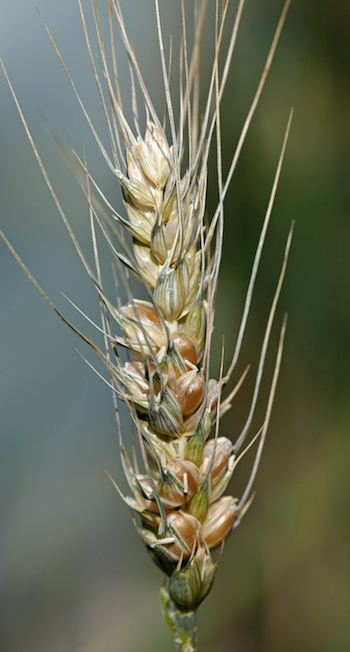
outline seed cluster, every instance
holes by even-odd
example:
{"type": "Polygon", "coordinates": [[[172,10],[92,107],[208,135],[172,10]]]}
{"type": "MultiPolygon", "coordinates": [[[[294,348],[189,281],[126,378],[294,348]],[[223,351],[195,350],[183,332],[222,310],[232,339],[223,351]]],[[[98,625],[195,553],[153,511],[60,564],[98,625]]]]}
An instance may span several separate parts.
{"type": "Polygon", "coordinates": [[[139,531],[147,546],[159,565],[171,576],[181,573],[183,578],[199,565],[202,579],[193,599],[198,604],[209,590],[215,569],[209,550],[218,547],[231,530],[236,515],[236,501],[230,496],[222,496],[234,470],[233,444],[223,436],[208,440],[216,416],[220,393],[218,383],[206,375],[205,348],[208,332],[207,303],[204,298],[206,275],[201,236],[205,203],[205,186],[185,173],[178,185],[173,157],[173,147],[169,147],[162,129],[149,121],[144,138],[129,138],[127,149],[127,174],[118,173],[129,220],[122,224],[133,235],[133,249],[142,281],[149,289],[149,301],[133,299],[113,313],[124,332],[124,345],[132,354],[129,360],[118,367],[118,377],[127,392],[124,399],[128,402],[142,442],[146,471],[140,474],[127,459],[128,477],[135,496],[127,501],[141,515],[142,525],[139,531]]]}
{"type": "MultiPolygon", "coordinates": [[[[101,58],[103,83],[108,84],[106,97],[92,51],[81,1],[78,0],[87,46],[105,117],[113,156],[109,156],[95,129],[70,77],[73,88],[106,162],[120,184],[127,217],[118,214],[90,175],[86,164],[74,152],[74,162],[68,159],[88,199],[96,273],[92,270],[80,247],[50,182],[4,67],[0,61],[34,153],[52,196],[86,270],[99,294],[104,347],[103,351],[64,317],[45,294],[1,231],[0,235],[38,291],[61,318],[101,359],[109,372],[116,408],[118,398],[127,404],[139,442],[143,468],[134,447],[131,459],[124,445],[117,408],[123,468],[133,495],[122,497],[140,517],[141,525],[135,524],[153,559],[169,576],[168,590],[162,589],[163,612],[182,651],[194,651],[194,624],[178,615],[194,611],[210,590],[217,567],[210,552],[220,545],[246,512],[266,437],[282,355],[286,318],[283,323],[263,426],[247,447],[260,437],[251,473],[240,501],[223,495],[236,465],[245,451],[240,453],[253,419],[275,312],[284,277],[293,228],[289,232],[282,266],[265,331],[250,409],[244,426],[234,445],[227,439],[219,436],[219,422],[240,384],[221,402],[221,391],[231,376],[239,357],[265,238],[277,187],[292,117],[291,111],[269,201],[254,260],[233,357],[226,374],[217,381],[210,378],[209,365],[217,285],[223,242],[224,199],[271,64],[290,1],[286,0],[257,90],[245,122],[225,182],[222,172],[220,106],[245,0],[240,0],[223,66],[219,62],[228,3],[216,7],[214,59],[204,112],[199,108],[200,48],[208,0],[195,1],[195,30],[192,52],[187,47],[185,3],[181,2],[183,27],[180,54],[179,120],[176,128],[170,88],[171,66],[166,63],[158,0],[155,6],[166,110],[162,126],[150,98],[128,36],[118,0],[108,0],[113,74],[109,68],[97,4],[91,4],[101,58]],[[116,308],[108,299],[103,289],[95,223],[99,224],[119,266],[120,278],[128,295],[128,304],[116,308]],[[113,31],[114,17],[130,63],[134,132],[125,118],[120,90],[113,31]],[[205,220],[208,157],[216,137],[218,206],[210,219],[205,220]],[[130,281],[130,271],[143,285],[148,300],[135,298],[130,281]],[[135,77],[143,100],[145,131],[141,134],[135,77]],[[121,327],[122,335],[113,334],[113,319],[121,327]],[[133,236],[131,253],[123,229],[133,236]],[[128,351],[127,361],[121,359],[119,346],[128,351]],[[121,228],[110,220],[110,212],[121,228]],[[169,147],[167,132],[172,136],[169,147]]],[[[53,44],[62,62],[62,58],[50,34],[53,44]]]]}

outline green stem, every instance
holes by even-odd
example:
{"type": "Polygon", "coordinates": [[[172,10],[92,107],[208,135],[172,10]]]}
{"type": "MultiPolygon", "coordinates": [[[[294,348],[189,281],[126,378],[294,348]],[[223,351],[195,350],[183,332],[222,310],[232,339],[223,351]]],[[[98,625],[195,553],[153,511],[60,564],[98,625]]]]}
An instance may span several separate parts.
{"type": "Polygon", "coordinates": [[[175,648],[176,652],[197,652],[197,640],[196,615],[196,611],[183,612],[178,610],[169,595],[165,587],[162,587],[161,592],[161,603],[163,615],[169,627],[173,633],[175,641],[175,648]]]}

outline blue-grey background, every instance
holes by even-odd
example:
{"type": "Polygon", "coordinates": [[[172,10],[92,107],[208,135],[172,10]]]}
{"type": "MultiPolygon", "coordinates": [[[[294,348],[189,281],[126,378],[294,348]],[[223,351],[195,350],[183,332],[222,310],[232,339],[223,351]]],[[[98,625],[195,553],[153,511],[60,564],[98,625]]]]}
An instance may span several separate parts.
{"type": "MultiPolygon", "coordinates": [[[[234,437],[245,419],[263,333],[290,222],[296,218],[295,238],[273,334],[256,426],[261,424],[283,312],[288,310],[289,322],[283,365],[264,457],[256,484],[257,496],[244,522],[227,541],[214,589],[199,611],[200,650],[254,652],[347,652],[349,648],[349,427],[350,223],[349,219],[350,9],[347,0],[293,2],[264,93],[227,199],[225,243],[215,335],[216,371],[223,332],[228,358],[237,332],[250,267],[270,190],[290,107],[295,106],[295,115],[239,370],[252,361],[251,377],[222,425],[222,434],[234,437]]],[[[125,487],[119,461],[117,436],[110,393],[75,350],[87,353],[36,292],[3,244],[0,248],[0,359],[1,619],[0,648],[6,652],[118,652],[172,650],[172,641],[158,609],[161,574],[152,564],[134,530],[129,513],[104,473],[105,468],[125,487]]],[[[81,192],[50,137],[47,125],[81,152],[84,139],[89,166],[115,206],[121,207],[118,187],[98,151],[67,78],[36,11],[36,5],[49,27],[98,131],[107,143],[102,113],[87,54],[77,2],[71,0],[2,0],[0,4],[0,52],[37,145],[61,203],[91,261],[88,212],[81,192]]],[[[98,299],[80,263],[36,163],[3,75],[0,79],[0,225],[40,284],[60,309],[82,329],[88,326],[62,296],[61,291],[97,320],[98,299]]],[[[222,122],[225,170],[228,164],[264,64],[282,6],[282,0],[247,0],[223,107],[222,122]]],[[[159,112],[164,108],[152,0],[123,2],[127,25],[146,80],[159,112]]],[[[173,32],[175,53],[180,31],[179,3],[161,0],[164,33],[173,32]]],[[[213,8],[211,1],[205,42],[203,97],[212,48],[213,8]]],[[[115,41],[128,111],[128,72],[120,41],[115,41]]],[[[240,492],[249,469],[250,457],[232,484],[232,494],[240,492]]],[[[103,249],[106,286],[113,298],[107,249],[103,249]]],[[[107,29],[107,1],[100,1],[102,25],[107,29]]],[[[86,1],[87,23],[93,32],[89,5],[86,1]]],[[[232,25],[235,1],[227,22],[232,25]]],[[[215,200],[209,193],[209,212],[215,200]]]]}

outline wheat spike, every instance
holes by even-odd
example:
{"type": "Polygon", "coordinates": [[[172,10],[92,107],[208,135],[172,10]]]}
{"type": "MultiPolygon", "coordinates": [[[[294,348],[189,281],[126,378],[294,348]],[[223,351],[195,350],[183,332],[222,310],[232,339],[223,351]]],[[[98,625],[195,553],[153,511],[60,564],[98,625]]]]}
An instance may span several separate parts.
{"type": "Polygon", "coordinates": [[[76,152],[64,153],[85,194],[88,204],[96,272],[91,269],[57,198],[3,65],[7,81],[42,173],[83,264],[97,292],[101,310],[101,325],[93,324],[104,337],[104,350],[70,324],[51,302],[1,232],[1,237],[47,302],[78,336],[92,348],[104,365],[116,409],[122,463],[132,496],[124,496],[115,482],[117,490],[139,519],[135,526],[152,557],[168,577],[168,588],[161,591],[164,616],[173,630],[179,650],[195,650],[194,613],[212,586],[218,563],[213,561],[211,551],[221,546],[231,530],[238,525],[250,504],[252,490],[266,436],[281,360],[286,321],[282,327],[276,364],[264,423],[245,450],[259,438],[254,466],[242,497],[223,495],[243,453],[237,456],[248,435],[257,402],[273,320],[285,272],[292,235],[290,231],[263,342],[251,407],[245,426],[234,443],[219,435],[220,419],[227,411],[246,374],[227,398],[221,397],[239,358],[264,242],[278,183],[292,117],[291,113],[255,258],[233,359],[225,372],[224,349],[219,379],[210,378],[211,342],[223,241],[225,196],[268,73],[290,2],[286,1],[261,78],[225,180],[222,170],[220,109],[245,0],[239,2],[226,53],[222,52],[228,5],[217,0],[213,36],[215,51],[204,112],[199,105],[200,51],[208,0],[194,0],[195,28],[192,47],[189,51],[185,3],[181,0],[182,33],[179,94],[174,104],[171,82],[172,54],[167,65],[159,1],[154,2],[164,91],[165,119],[161,121],[154,107],[126,29],[119,0],[108,0],[110,40],[107,48],[96,3],[91,6],[99,48],[101,70],[96,66],[81,0],[78,1],[89,55],[109,134],[111,157],[96,131],[46,24],[47,30],[104,159],[120,186],[126,212],[118,213],[89,173],[85,152],[82,159],[76,152]],[[95,228],[100,228],[110,246],[117,278],[128,298],[127,304],[115,303],[104,294],[95,228]],[[129,59],[134,126],[129,125],[124,113],[115,50],[115,22],[129,59]],[[119,399],[127,405],[144,467],[140,469],[137,452],[130,459],[124,446],[118,411],[119,399]],[[206,202],[209,153],[216,149],[218,205],[211,217],[207,215],[206,202]],[[139,281],[139,295],[135,294],[131,274],[139,281]],[[108,62],[107,49],[111,50],[113,63],[108,62]],[[175,105],[180,107],[177,121],[175,105]]]}

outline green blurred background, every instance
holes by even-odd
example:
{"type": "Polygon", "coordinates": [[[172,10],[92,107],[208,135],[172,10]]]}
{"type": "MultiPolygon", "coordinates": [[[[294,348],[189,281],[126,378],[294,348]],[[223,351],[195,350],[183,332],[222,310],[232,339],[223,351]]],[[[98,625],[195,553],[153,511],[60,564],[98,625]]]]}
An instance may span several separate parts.
{"type": "MultiPolygon", "coordinates": [[[[248,515],[227,541],[214,588],[198,612],[200,652],[295,652],[347,652],[350,648],[349,542],[350,450],[349,426],[350,226],[350,5],[348,0],[293,0],[276,56],[226,202],[226,230],[214,344],[217,371],[221,337],[225,333],[227,360],[233,349],[252,262],[291,106],[296,110],[237,377],[250,361],[253,369],[230,414],[223,419],[221,434],[235,438],[247,414],[261,342],[291,220],[297,220],[291,256],[277,314],[255,426],[259,428],[264,412],[283,312],[289,313],[285,352],[267,443],[255,487],[257,494],[248,515]]],[[[171,636],[159,612],[159,588],[163,580],[135,533],[129,513],[103,472],[106,467],[126,490],[119,461],[117,437],[110,393],[76,352],[85,350],[38,295],[5,247],[1,245],[0,269],[1,335],[1,441],[1,622],[0,649],[6,652],[152,652],[172,650],[171,636]]],[[[101,136],[107,138],[86,51],[77,3],[70,0],[2,0],[0,7],[0,51],[41,154],[63,206],[91,260],[87,210],[81,193],[47,133],[46,124],[81,151],[84,138],[89,166],[115,205],[121,207],[118,188],[97,150],[68,81],[35,10],[36,4],[49,26],[101,136]]],[[[93,318],[98,319],[98,302],[41,177],[3,76],[0,81],[0,175],[1,227],[57,307],[83,329],[87,325],[61,295],[63,291],[93,318]]],[[[223,105],[224,165],[226,170],[262,70],[282,6],[282,0],[247,0],[223,105]]],[[[163,111],[153,0],[123,1],[127,25],[154,102],[163,111]]],[[[160,0],[165,34],[173,32],[175,50],[180,30],[179,2],[160,0]]],[[[205,39],[203,96],[212,49],[213,9],[211,5],[205,39]]],[[[240,467],[230,489],[235,496],[242,490],[252,457],[240,467]]],[[[122,60],[121,86],[129,88],[127,65],[118,39],[117,54],[122,60]]],[[[100,0],[102,23],[107,28],[107,2],[100,0]]],[[[233,0],[227,23],[232,24],[236,4],[233,0]]],[[[105,276],[111,277],[106,249],[105,276]]],[[[214,209],[210,194],[207,210],[214,209]]]]}

